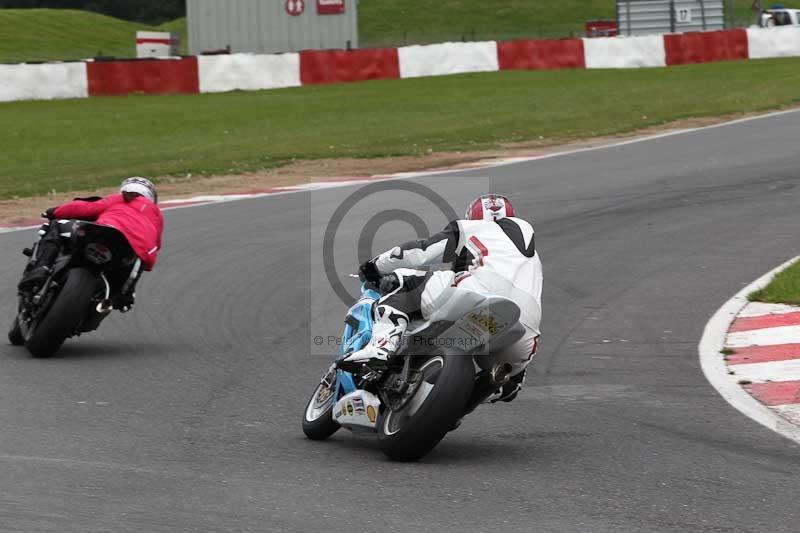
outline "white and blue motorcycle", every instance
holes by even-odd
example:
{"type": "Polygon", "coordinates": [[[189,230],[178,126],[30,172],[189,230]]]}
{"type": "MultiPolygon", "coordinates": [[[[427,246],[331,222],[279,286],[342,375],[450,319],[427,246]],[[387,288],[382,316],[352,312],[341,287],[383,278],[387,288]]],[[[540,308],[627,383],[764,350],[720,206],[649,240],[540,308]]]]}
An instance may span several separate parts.
{"type": "Polygon", "coordinates": [[[381,296],[377,286],[364,282],[361,297],[349,310],[346,317],[340,359],[333,363],[316,388],[305,409],[302,426],[307,438],[314,440],[324,440],[343,427],[353,431],[376,432],[380,449],[393,460],[416,461],[432,450],[448,432],[458,427],[463,417],[500,390],[510,377],[511,365],[497,361],[492,352],[519,339],[525,330],[519,322],[520,311],[517,305],[508,299],[452,287],[450,292],[443,295],[443,303],[428,321],[412,321],[403,339],[399,352],[388,363],[360,365],[358,369],[340,367],[341,358],[365,346],[371,339],[373,324],[373,307],[381,296]]]}

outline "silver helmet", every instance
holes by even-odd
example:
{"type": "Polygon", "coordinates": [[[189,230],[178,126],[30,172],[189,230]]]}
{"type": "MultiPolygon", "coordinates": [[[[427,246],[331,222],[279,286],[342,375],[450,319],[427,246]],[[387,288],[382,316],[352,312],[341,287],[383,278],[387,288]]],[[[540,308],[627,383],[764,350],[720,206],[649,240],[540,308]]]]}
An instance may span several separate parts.
{"type": "Polygon", "coordinates": [[[121,193],[130,192],[139,194],[148,199],[154,203],[158,202],[157,192],[154,184],[149,180],[143,177],[131,177],[124,180],[121,185],[120,190],[121,193]]]}

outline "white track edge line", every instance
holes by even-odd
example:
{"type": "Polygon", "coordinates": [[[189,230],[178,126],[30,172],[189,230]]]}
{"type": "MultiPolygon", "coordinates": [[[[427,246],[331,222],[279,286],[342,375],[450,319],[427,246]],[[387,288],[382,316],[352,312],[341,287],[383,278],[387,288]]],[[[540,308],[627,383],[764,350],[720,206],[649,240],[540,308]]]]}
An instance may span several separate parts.
{"type": "MultiPolygon", "coordinates": [[[[459,168],[435,171],[405,172],[383,175],[374,175],[358,181],[372,181],[398,179],[408,179],[447,174],[471,172],[560,157],[636,144],[689,133],[728,126],[800,112],[800,107],[741,118],[710,125],[685,129],[635,138],[605,145],[581,148],[527,157],[508,158],[500,161],[490,162],[471,168],[459,168]]],[[[251,199],[313,191],[329,188],[338,188],[358,185],[352,179],[340,182],[331,182],[327,185],[318,182],[317,187],[287,186],[287,188],[295,187],[294,189],[269,193],[259,193],[251,195],[221,195],[224,196],[241,196],[234,198],[223,198],[202,203],[183,206],[179,205],[168,207],[168,209],[178,209],[213,205],[251,199]]],[[[26,227],[0,227],[0,235],[35,228],[39,226],[28,226],[26,227]]]]}
{"type": "Polygon", "coordinates": [[[749,117],[740,118],[709,125],[683,129],[629,139],[609,144],[548,153],[536,156],[508,158],[498,162],[489,163],[484,166],[478,166],[474,168],[462,168],[425,172],[411,172],[392,174],[393,177],[406,178],[411,178],[463,172],[471,172],[484,169],[495,168],[534,161],[567,156],[588,152],[625,146],[691,133],[734,125],[794,113],[800,112],[800,106],[795,108],[771,112],[749,117]]]}
{"type": "Polygon", "coordinates": [[[800,444],[800,427],[793,424],[754,398],[737,383],[738,377],[729,375],[727,366],[723,356],[720,352],[724,347],[728,329],[733,321],[748,302],[747,298],[749,294],[766,286],[776,274],[784,270],[800,258],[796,256],[759,278],[742,289],[722,306],[711,318],[707,324],[698,347],[701,366],[705,377],[723,398],[731,405],[743,414],[783,436],[800,444]]]}

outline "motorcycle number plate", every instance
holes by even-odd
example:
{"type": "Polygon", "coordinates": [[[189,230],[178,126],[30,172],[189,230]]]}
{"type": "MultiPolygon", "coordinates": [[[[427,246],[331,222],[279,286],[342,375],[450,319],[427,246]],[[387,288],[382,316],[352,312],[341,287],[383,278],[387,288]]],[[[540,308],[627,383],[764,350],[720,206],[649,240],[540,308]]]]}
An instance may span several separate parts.
{"type": "Polygon", "coordinates": [[[89,243],[84,250],[84,257],[91,262],[98,265],[108,263],[112,257],[112,253],[109,247],[103,244],[97,243],[89,243]]]}

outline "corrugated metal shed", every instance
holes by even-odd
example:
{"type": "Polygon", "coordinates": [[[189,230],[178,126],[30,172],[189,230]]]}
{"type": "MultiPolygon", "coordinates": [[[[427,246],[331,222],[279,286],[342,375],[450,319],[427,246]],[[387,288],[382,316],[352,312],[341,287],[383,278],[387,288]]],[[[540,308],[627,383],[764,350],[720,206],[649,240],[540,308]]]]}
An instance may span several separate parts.
{"type": "Polygon", "coordinates": [[[723,0],[617,0],[617,18],[620,35],[639,35],[696,31],[720,29],[724,29],[724,9],[723,0]]]}
{"type": "Polygon", "coordinates": [[[344,14],[318,14],[318,5],[330,6],[331,2],[323,0],[187,0],[187,10],[189,47],[192,54],[229,48],[231,52],[273,53],[317,49],[342,49],[358,47],[357,17],[357,0],[345,0],[344,14]],[[290,11],[298,12],[302,6],[302,13],[293,16],[290,11]]]}

